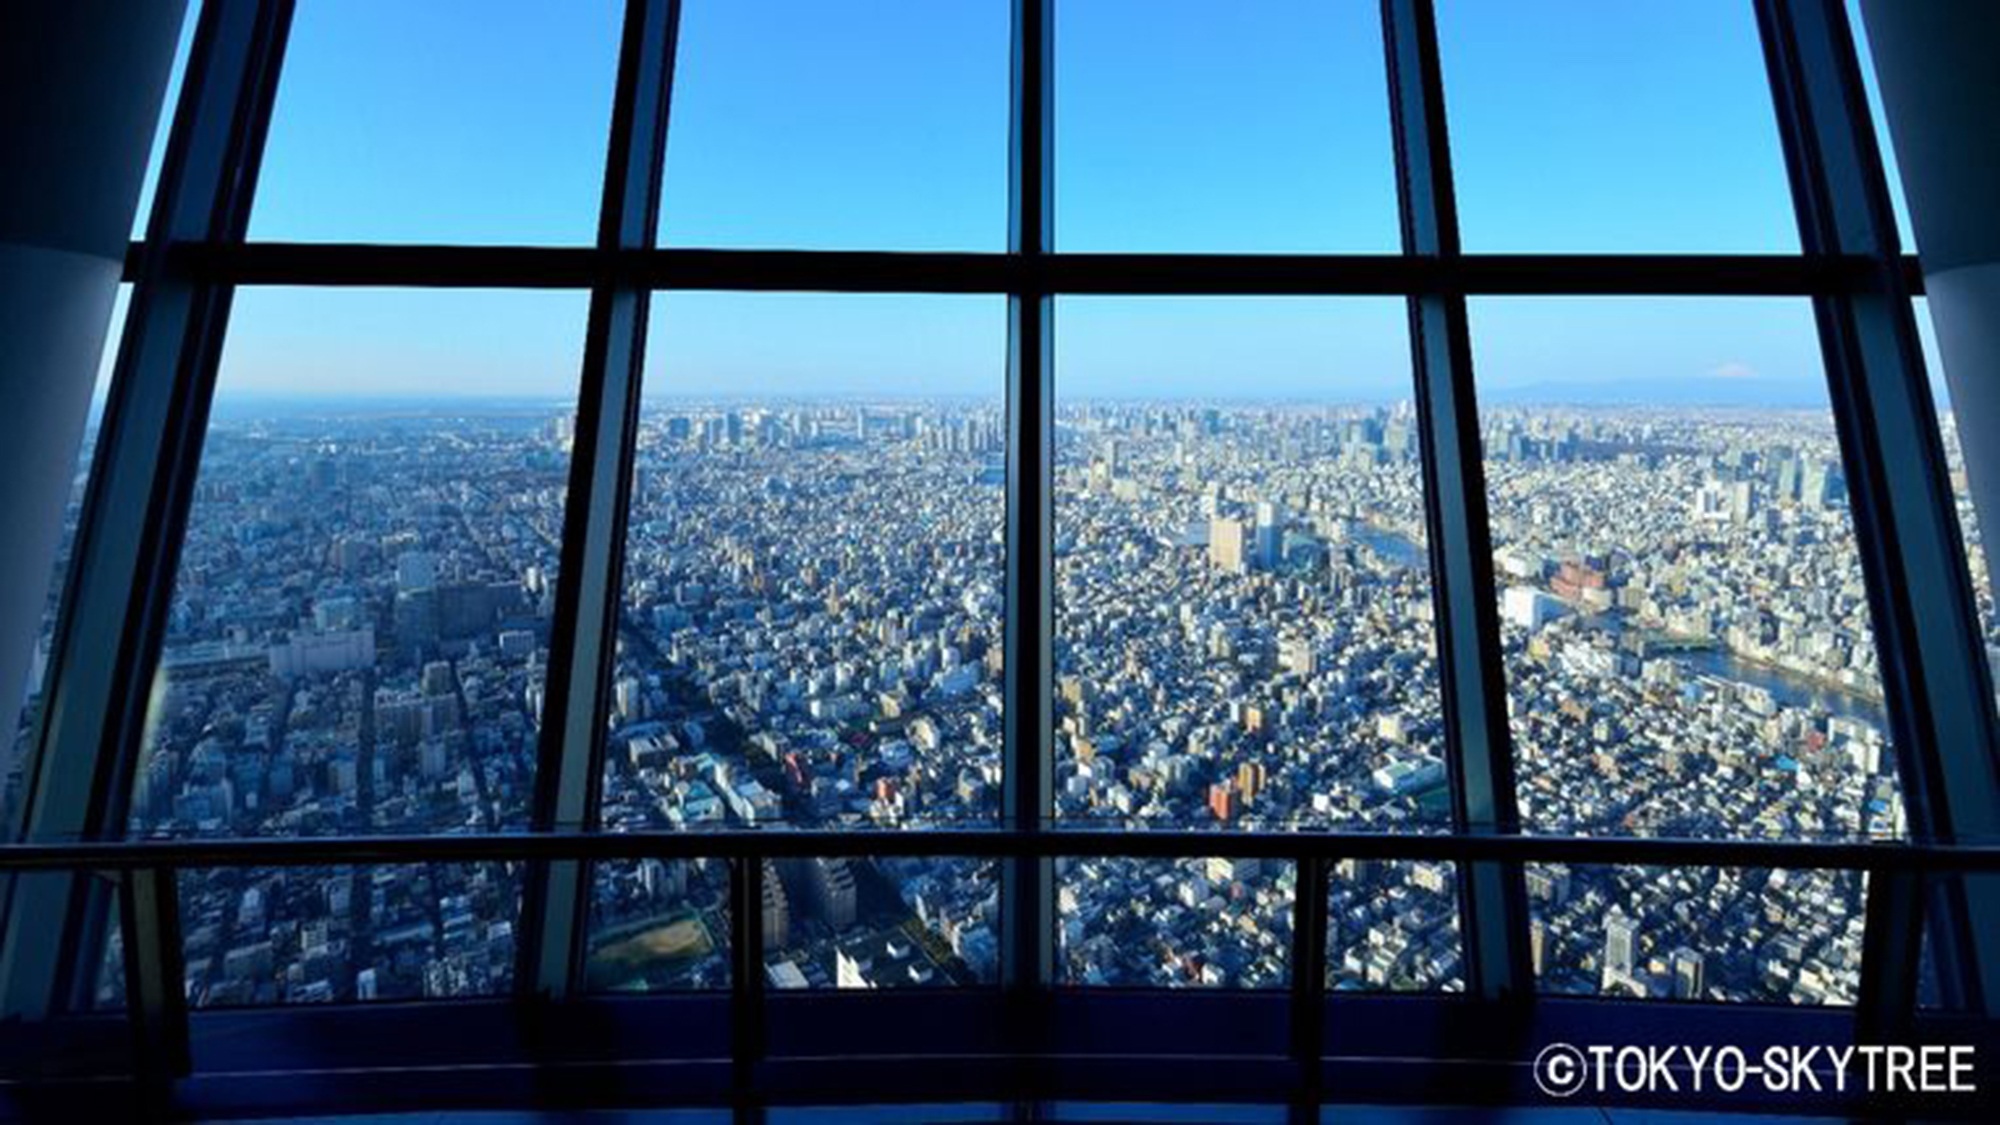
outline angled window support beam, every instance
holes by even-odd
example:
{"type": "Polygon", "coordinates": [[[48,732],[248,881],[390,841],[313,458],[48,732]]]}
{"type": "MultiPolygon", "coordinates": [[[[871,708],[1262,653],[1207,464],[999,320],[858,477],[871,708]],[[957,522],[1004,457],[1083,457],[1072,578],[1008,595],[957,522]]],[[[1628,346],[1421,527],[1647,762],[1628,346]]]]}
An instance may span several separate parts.
{"type": "MultiPolygon", "coordinates": [[[[1989,841],[2000,837],[2000,782],[1993,694],[1935,411],[1928,385],[1881,155],[1872,127],[1850,27],[1841,0],[1758,0],[1757,13],[1805,251],[1866,259],[1869,269],[1845,292],[1815,298],[1814,306],[1869,593],[1869,602],[1911,835],[1927,841],[1989,841]]],[[[1944,880],[1936,896],[1910,886],[1872,895],[1873,903],[1930,903],[1930,937],[1955,1003],[2000,1012],[2000,885],[1989,879],[1944,880]]],[[[1891,1034],[1907,1021],[1914,1003],[1924,912],[1912,909],[1870,909],[1859,1015],[1866,1031],[1891,1034]]]]}
{"type": "MultiPolygon", "coordinates": [[[[592,287],[571,465],[531,821],[537,830],[573,831],[597,828],[609,687],[616,651],[625,527],[629,505],[651,292],[640,285],[608,279],[592,287]]],[[[643,251],[655,245],[681,0],[627,0],[598,235],[600,252],[643,251]]],[[[586,943],[591,871],[580,861],[559,861],[532,866],[524,893],[518,986],[558,1000],[578,988],[586,943]]]]}
{"type": "MultiPolygon", "coordinates": [[[[232,294],[230,284],[179,275],[164,254],[141,257],[63,600],[25,810],[24,835],[30,841],[116,838],[124,831],[177,564],[232,294]]],[[[291,0],[212,0],[203,6],[150,217],[148,243],[240,241],[246,226],[293,6],[291,0]]],[[[5,1013],[34,1019],[89,1000],[110,910],[110,897],[96,881],[51,874],[16,882],[0,961],[5,1013]]],[[[139,980],[162,979],[178,954],[177,920],[160,909],[124,919],[128,956],[159,961],[140,965],[139,980]]],[[[142,989],[132,1000],[141,1030],[170,1026],[174,1015],[143,1010],[152,992],[142,989]]]]}
{"type": "MultiPolygon", "coordinates": [[[[1517,832],[1513,762],[1507,719],[1478,413],[1464,292],[1439,290],[1409,297],[1409,320],[1423,458],[1426,509],[1455,831],[1474,835],[1517,832]]],[[[1384,0],[1382,9],[1405,254],[1452,263],[1460,249],[1434,12],[1429,0],[1384,0]]],[[[1472,861],[1462,866],[1458,883],[1470,994],[1490,1002],[1532,997],[1525,890],[1519,865],[1472,861]]]]}

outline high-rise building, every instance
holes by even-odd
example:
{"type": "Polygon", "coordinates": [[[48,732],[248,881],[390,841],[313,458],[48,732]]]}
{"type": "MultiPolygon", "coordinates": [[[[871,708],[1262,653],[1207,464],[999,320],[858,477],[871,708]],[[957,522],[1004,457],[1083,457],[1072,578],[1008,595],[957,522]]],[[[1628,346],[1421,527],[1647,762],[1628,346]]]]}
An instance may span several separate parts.
{"type": "Polygon", "coordinates": [[[1607,979],[1620,982],[1633,980],[1638,952],[1639,923],[1615,906],[1606,915],[1604,922],[1603,968],[1607,979]]]}
{"type": "Polygon", "coordinates": [[[1256,568],[1267,572],[1276,570],[1280,562],[1284,521],[1282,509],[1274,501],[1261,501],[1257,504],[1254,538],[1256,568]]]}
{"type": "Polygon", "coordinates": [[[815,857],[794,863],[790,869],[793,875],[792,884],[802,892],[800,896],[810,904],[812,915],[835,931],[844,931],[855,924],[857,912],[857,886],[852,866],[847,859],[838,857],[815,857]]]}
{"type": "Polygon", "coordinates": [[[1522,586],[1515,586],[1506,588],[1502,597],[1502,617],[1508,623],[1533,632],[1561,615],[1564,606],[1560,600],[1540,590],[1522,586]]]}
{"type": "Polygon", "coordinates": [[[1673,994],[1676,999],[1700,999],[1704,997],[1705,983],[1705,959],[1700,952],[1685,946],[1675,948],[1671,958],[1671,968],[1673,976],[1673,994]]]}
{"type": "Polygon", "coordinates": [[[1837,466],[1825,460],[1814,460],[1805,466],[1801,475],[1799,500],[1802,506],[1815,511],[1824,509],[1845,499],[1845,484],[1837,466]]]}
{"type": "Polygon", "coordinates": [[[452,694],[456,682],[451,662],[439,660],[425,663],[421,673],[420,686],[425,696],[440,696],[452,694]]]}
{"type": "Polygon", "coordinates": [[[1317,660],[1312,638],[1293,634],[1279,640],[1279,663],[1282,668],[1295,675],[1309,677],[1317,671],[1317,660]]]}
{"type": "Polygon", "coordinates": [[[763,945],[767,951],[783,948],[791,941],[790,927],[791,913],[786,891],[775,864],[771,859],[763,859],[762,914],[763,945]]]}
{"type": "Polygon", "coordinates": [[[1225,517],[1218,517],[1210,520],[1208,550],[1211,563],[1218,569],[1226,573],[1240,575],[1248,572],[1250,564],[1250,530],[1241,520],[1225,517]]]}
{"type": "Polygon", "coordinates": [[[1211,785],[1208,790],[1208,807],[1215,819],[1226,824],[1235,820],[1238,815],[1240,807],[1240,797],[1232,782],[1224,780],[1211,785]]]}
{"type": "Polygon", "coordinates": [[[415,592],[434,588],[438,582],[437,555],[427,551],[407,551],[398,557],[396,567],[397,589],[402,592],[415,592]]]}

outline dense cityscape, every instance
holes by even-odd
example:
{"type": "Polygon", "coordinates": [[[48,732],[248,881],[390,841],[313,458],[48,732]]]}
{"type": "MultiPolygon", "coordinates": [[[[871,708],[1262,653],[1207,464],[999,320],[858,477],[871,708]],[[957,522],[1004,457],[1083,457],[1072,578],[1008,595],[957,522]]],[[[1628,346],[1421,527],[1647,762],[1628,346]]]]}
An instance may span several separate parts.
{"type": "MultiPolygon", "coordinates": [[[[995,823],[1003,764],[1004,423],[997,402],[655,402],[643,416],[632,498],[601,807],[607,830],[995,823]]],[[[540,726],[573,419],[559,408],[435,406],[218,415],[206,444],[132,809],[133,831],[168,836],[499,831],[526,827],[540,726]]],[[[1058,818],[1143,827],[1444,831],[1449,817],[1416,419],[1408,407],[1089,402],[1057,414],[1054,756],[1058,818]]],[[[1834,432],[1824,412],[1505,407],[1484,416],[1496,572],[1523,819],[1540,831],[1768,837],[1898,836],[1903,820],[1834,432]]],[[[515,864],[191,872],[180,886],[188,997],[199,1006],[481,994],[511,987],[523,873],[515,864]]],[[[1666,998],[1852,1002],[1860,957],[1862,881],[1838,872],[1553,867],[1529,868],[1532,960],[1545,989],[1666,998]]],[[[996,979],[999,896],[994,866],[970,861],[825,857],[767,864],[761,921],[772,988],[968,985],[996,979]]],[[[1289,978],[1291,865],[1228,858],[1226,832],[1207,861],[1067,860],[1057,868],[1059,975],[1073,985],[1279,987],[1289,978]]],[[[589,986],[613,991],[727,986],[728,878],[723,861],[644,861],[602,866],[592,879],[589,986]]],[[[1445,863],[1344,861],[1331,873],[1330,987],[1451,990],[1462,987],[1454,869],[1445,863]]]]}

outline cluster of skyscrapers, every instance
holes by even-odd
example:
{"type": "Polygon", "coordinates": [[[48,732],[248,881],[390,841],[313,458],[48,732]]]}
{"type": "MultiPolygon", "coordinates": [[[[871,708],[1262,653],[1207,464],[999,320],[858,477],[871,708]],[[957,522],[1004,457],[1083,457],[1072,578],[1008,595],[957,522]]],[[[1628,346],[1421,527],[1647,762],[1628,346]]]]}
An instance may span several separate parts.
{"type": "MultiPolygon", "coordinates": [[[[1068,859],[1057,867],[1059,977],[1070,984],[1274,987],[1288,979],[1295,872],[1285,863],[1229,857],[1228,830],[1318,827],[1419,833],[1449,827],[1449,804],[1417,425],[1410,407],[1135,402],[1065,403],[1057,414],[1053,752],[1057,818],[1076,823],[1218,829],[1215,859],[1068,859]]],[[[914,828],[995,823],[1002,779],[1005,427],[997,401],[826,401],[656,404],[645,414],[632,488],[601,807],[608,831],[860,824],[914,828]]],[[[399,412],[292,409],[219,418],[208,437],[131,813],[135,832],[176,836],[489,831],[524,828],[536,764],[573,421],[560,411],[436,405],[399,412]]],[[[1524,822],[1539,831],[1767,837],[1899,835],[1902,813],[1835,436],[1825,417],[1782,412],[1507,407],[1485,417],[1496,582],[1524,822]]],[[[511,982],[522,870],[492,865],[187,872],[180,887],[189,994],[196,1004],[264,1003],[493,992],[511,982]]],[[[1708,999],[1852,1000],[1859,963],[1861,880],[1839,872],[1529,867],[1534,967],[1548,989],[1708,999]]],[[[995,979],[999,900],[995,865],[982,862],[830,856],[768,864],[761,927],[773,987],[961,986],[995,979]]],[[[727,983],[728,877],[720,860],[642,860],[595,869],[589,983],[604,989],[706,988],[727,983]]],[[[1348,861],[1331,872],[1330,986],[1452,990],[1462,986],[1454,869],[1448,863],[1348,861]]]]}

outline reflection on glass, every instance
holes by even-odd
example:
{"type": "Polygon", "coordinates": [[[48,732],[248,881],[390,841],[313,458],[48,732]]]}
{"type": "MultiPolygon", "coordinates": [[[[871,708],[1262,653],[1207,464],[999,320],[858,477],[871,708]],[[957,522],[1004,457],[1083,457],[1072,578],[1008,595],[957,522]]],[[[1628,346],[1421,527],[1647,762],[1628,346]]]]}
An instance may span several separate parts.
{"type": "Polygon", "coordinates": [[[57,552],[49,579],[42,617],[29,658],[17,712],[0,707],[0,722],[13,718],[12,730],[0,726],[0,826],[10,833],[18,828],[16,817],[24,816],[22,785],[34,731],[41,715],[44,689],[47,685],[58,614],[94,455],[133,286],[120,284],[113,302],[108,328],[67,497],[57,552]]]}
{"type": "Polygon", "coordinates": [[[1455,868],[1451,863],[1424,861],[1378,861],[1346,859],[1334,864],[1329,879],[1329,919],[1327,981],[1328,989],[1348,991],[1462,991],[1464,986],[1455,868]]]}
{"type": "Polygon", "coordinates": [[[1991,567],[1984,546],[1960,429],[1959,416],[1952,403],[1927,299],[1919,296],[1915,301],[1915,318],[1948,468],[1950,481],[1974,593],[1978,603],[1980,626],[1988,653],[1989,664],[1995,663],[1995,654],[2000,652],[2000,610],[1996,610],[1991,567]]]}
{"type": "Polygon", "coordinates": [[[110,873],[94,873],[105,900],[105,937],[102,955],[99,959],[89,1006],[91,1010],[104,1012],[125,1011],[127,1004],[127,984],[125,970],[120,899],[115,892],[117,875],[110,873]]]}
{"type": "MultiPolygon", "coordinates": [[[[189,3],[186,7],[173,61],[150,146],[149,157],[142,179],[140,194],[135,208],[131,237],[136,240],[145,236],[163,164],[167,140],[175,114],[201,8],[200,3],[189,3]]],[[[114,333],[122,323],[122,314],[113,321],[114,333]]]]}
{"type": "Polygon", "coordinates": [[[586,983],[593,991],[635,992],[726,988],[729,983],[729,866],[719,859],[648,859],[600,864],[594,868],[586,983]]]}
{"type": "Polygon", "coordinates": [[[1536,864],[1525,872],[1530,906],[1530,955],[1540,988],[1547,992],[1698,1001],[1852,1004],[1859,984],[1866,877],[1850,871],[1712,868],[1680,869],[1536,864]]]}
{"type": "Polygon", "coordinates": [[[1416,417],[1410,402],[1403,305],[1395,301],[1075,300],[1058,307],[1055,626],[1057,815],[1179,827],[1321,824],[1387,828],[1442,825],[1448,811],[1416,417]]]}
{"type": "Polygon", "coordinates": [[[589,245],[597,228],[623,6],[618,0],[424,0],[301,0],[289,36],[248,235],[258,240],[589,245]]]}
{"type": "Polygon", "coordinates": [[[910,857],[810,857],[768,861],[765,870],[763,930],[767,984],[776,989],[888,989],[976,985],[995,981],[998,969],[998,883],[992,862],[910,857]]]}
{"type": "Polygon", "coordinates": [[[1856,49],[1870,117],[1883,163],[1901,250],[1905,254],[1916,253],[1917,247],[1911,224],[1896,152],[1891,137],[1859,0],[1845,0],[1846,13],[1856,49]]]}
{"type": "Polygon", "coordinates": [[[891,826],[990,819],[997,809],[1001,767],[1004,502],[1003,308],[996,299],[670,293],[659,300],[633,484],[602,816],[607,828],[870,823],[891,826]]]}
{"type": "MultiPolygon", "coordinates": [[[[533,779],[562,522],[583,305],[578,294],[258,290],[238,294],[185,536],[131,809],[131,830],[146,835],[225,836],[493,831],[525,827],[533,779]]],[[[431,869],[421,888],[401,884],[426,869],[386,867],[367,874],[337,911],[322,876],[307,872],[192,872],[181,881],[182,907],[214,947],[205,982],[251,1000],[358,996],[357,975],[373,968],[384,994],[457,981],[481,989],[494,978],[449,967],[427,977],[424,940],[383,937],[423,922],[454,935],[467,932],[438,913],[448,897],[470,904],[472,942],[511,942],[512,868],[431,869]],[[253,891],[267,919],[292,918],[304,936],[267,942],[238,918],[253,891]]]]}
{"type": "Polygon", "coordinates": [[[520,905],[519,865],[505,864],[211,869],[180,874],[181,928],[187,996],[190,1006],[207,1007],[437,998],[500,994],[510,989],[515,959],[514,928],[520,905]]]}
{"type": "Polygon", "coordinates": [[[686,0],[682,7],[660,222],[661,242],[671,246],[830,249],[999,251],[1005,242],[1009,87],[1009,4],[1002,0],[875,0],[863,5],[794,0],[686,0]]]}
{"type": "Polygon", "coordinates": [[[1981,873],[1948,873],[1927,875],[1923,882],[1923,925],[1917,972],[1916,1002],[1920,1009],[1968,1015],[1981,1011],[1977,988],[1967,963],[1977,944],[1954,935],[1955,921],[1964,918],[1968,903],[1975,911],[1982,897],[2000,893],[2000,876],[1981,873]]]}
{"type": "Polygon", "coordinates": [[[1215,858],[1161,861],[1117,858],[1064,858],[1057,863],[1059,981],[1068,985],[1164,988],[1282,988],[1288,981],[1295,869],[1282,862],[1247,858],[1215,858]]]}
{"type": "Polygon", "coordinates": [[[1399,234],[1379,6],[1369,0],[1262,0],[1247,4],[1216,4],[1198,0],[1087,0],[1054,5],[1055,230],[1060,250],[1094,252],[1396,252],[1399,234]]]}
{"type": "Polygon", "coordinates": [[[1615,4],[1586,0],[1440,0],[1436,19],[1464,248],[1478,252],[1798,252],[1798,235],[1753,6],[1745,3],[1615,4]]]}

